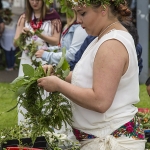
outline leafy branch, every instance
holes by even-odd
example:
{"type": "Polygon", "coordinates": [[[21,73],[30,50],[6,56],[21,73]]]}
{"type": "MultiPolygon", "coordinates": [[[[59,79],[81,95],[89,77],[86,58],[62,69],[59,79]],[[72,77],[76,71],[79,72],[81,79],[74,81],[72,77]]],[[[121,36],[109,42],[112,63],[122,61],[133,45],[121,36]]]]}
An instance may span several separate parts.
{"type": "MultiPolygon", "coordinates": [[[[45,77],[46,75],[42,67],[43,66],[40,66],[35,69],[31,66],[27,64],[23,64],[23,69],[24,75],[25,76],[16,78],[12,83],[12,89],[14,90],[16,98],[19,97],[19,104],[24,107],[27,111],[26,115],[25,113],[25,118],[28,120],[29,124],[33,124],[32,128],[33,138],[37,137],[37,134],[41,135],[43,132],[48,131],[53,132],[53,128],[60,129],[61,129],[62,124],[64,121],[65,125],[70,124],[70,126],[72,121],[71,119],[72,115],[71,108],[69,101],[65,98],[58,92],[47,93],[46,97],[45,95],[45,91],[41,88],[37,86],[37,79],[42,78],[40,77],[45,77]]],[[[66,49],[63,49],[61,60],[57,66],[54,66],[54,74],[58,76],[63,79],[68,75],[69,71],[69,67],[68,63],[65,58],[66,49]]]]}
{"type": "Polygon", "coordinates": [[[18,39],[15,40],[16,45],[19,47],[20,51],[21,52],[17,53],[17,55],[21,55],[19,54],[23,52],[23,51],[31,58],[32,64],[33,65],[36,67],[38,67],[41,63],[36,61],[35,56],[34,56],[37,50],[39,45],[35,42],[37,38],[37,35],[41,34],[43,30],[37,29],[39,30],[33,31],[29,31],[25,34],[26,33],[21,33],[18,39]]]}

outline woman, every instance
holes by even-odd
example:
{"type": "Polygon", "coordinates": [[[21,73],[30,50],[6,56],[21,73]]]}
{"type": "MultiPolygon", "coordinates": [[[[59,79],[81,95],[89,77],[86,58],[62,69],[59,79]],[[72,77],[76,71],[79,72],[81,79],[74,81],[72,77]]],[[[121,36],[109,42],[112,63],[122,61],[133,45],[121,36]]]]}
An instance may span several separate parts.
{"type": "Polygon", "coordinates": [[[62,50],[65,46],[66,50],[66,60],[69,62],[74,60],[74,56],[75,54],[80,48],[83,42],[87,36],[87,34],[85,30],[81,27],[81,25],[76,22],[76,15],[74,12],[74,17],[69,19],[67,20],[69,20],[65,27],[64,26],[65,30],[62,32],[60,46],[55,47],[49,47],[49,50],[58,50],[58,52],[49,52],[42,50],[42,49],[36,52],[35,56],[38,58],[43,58],[41,59],[51,64],[58,64],[59,61],[62,55],[62,50]]]}
{"type": "MultiPolygon", "coordinates": [[[[45,48],[45,50],[48,46],[53,45],[57,45],[59,44],[60,36],[60,21],[55,21],[60,19],[59,16],[55,10],[47,8],[46,4],[45,4],[44,0],[27,0],[26,3],[26,10],[25,14],[21,15],[17,25],[16,34],[14,38],[15,40],[18,39],[21,33],[26,33],[31,30],[33,30],[40,29],[44,31],[42,33],[37,35],[38,36],[35,42],[39,44],[38,49],[45,48]],[[55,29],[57,28],[55,27],[59,27],[59,32],[55,29]],[[51,22],[54,21],[56,22],[51,22]],[[56,25],[57,23],[57,26],[56,25]]],[[[31,64],[31,60],[29,56],[24,52],[23,51],[20,64],[19,75],[23,75],[22,68],[22,64],[31,64]]],[[[15,41],[14,45],[15,44],[17,46],[15,41]]]]}
{"type": "MultiPolygon", "coordinates": [[[[17,42],[16,41],[19,37],[21,33],[26,33],[32,30],[36,31],[35,30],[39,29],[43,30],[42,33],[37,35],[36,38],[35,42],[39,45],[37,50],[42,48],[46,48],[51,45],[58,45],[60,40],[60,33],[61,27],[60,18],[57,12],[53,9],[49,9],[46,5],[45,1],[43,0],[27,0],[26,3],[26,12],[23,14],[21,16],[18,21],[16,32],[14,39],[15,43],[14,41],[15,46],[17,46],[16,44],[17,42]]],[[[17,76],[23,76],[23,73],[22,64],[32,64],[32,62],[28,54],[29,53],[23,52],[21,58],[19,70],[19,75],[17,76]]],[[[24,118],[20,112],[18,118],[18,122],[19,124],[21,120],[24,120],[24,118]]],[[[29,42],[31,42],[35,39],[34,37],[30,39],[27,44],[29,44],[29,42]]],[[[41,61],[43,65],[44,62],[40,59],[36,59],[36,61],[41,61]]],[[[24,108],[19,108],[21,111],[26,112],[22,109],[24,108]]]]}
{"type": "MultiPolygon", "coordinates": [[[[144,132],[136,118],[136,114],[138,110],[133,104],[138,103],[139,101],[139,85],[138,74],[139,72],[138,67],[137,56],[133,39],[126,29],[119,21],[128,21],[128,17],[132,14],[128,8],[125,0],[110,1],[103,0],[89,1],[79,0],[80,3],[73,1],[72,4],[77,13],[77,20],[90,36],[99,36],[92,41],[83,54],[81,58],[75,67],[72,73],[68,76],[67,81],[72,83],[71,84],[64,81],[55,76],[44,77],[38,80],[38,86],[42,87],[49,92],[59,91],[72,101],[72,110],[73,114],[72,121],[73,119],[72,125],[73,131],[76,137],[81,143],[81,150],[92,150],[90,149],[99,150],[144,150],[145,148],[144,132]]],[[[46,65],[43,69],[47,69],[46,65]]]]}

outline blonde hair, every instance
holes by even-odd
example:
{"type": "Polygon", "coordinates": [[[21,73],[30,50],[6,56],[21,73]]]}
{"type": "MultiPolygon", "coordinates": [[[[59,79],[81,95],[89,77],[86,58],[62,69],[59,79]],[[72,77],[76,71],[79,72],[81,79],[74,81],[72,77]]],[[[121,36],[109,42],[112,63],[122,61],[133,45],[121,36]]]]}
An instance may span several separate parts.
{"type": "Polygon", "coordinates": [[[65,24],[64,29],[68,28],[76,21],[77,17],[76,13],[77,12],[73,11],[73,17],[72,18],[70,17],[66,17],[67,21],[66,26],[65,24]]]}

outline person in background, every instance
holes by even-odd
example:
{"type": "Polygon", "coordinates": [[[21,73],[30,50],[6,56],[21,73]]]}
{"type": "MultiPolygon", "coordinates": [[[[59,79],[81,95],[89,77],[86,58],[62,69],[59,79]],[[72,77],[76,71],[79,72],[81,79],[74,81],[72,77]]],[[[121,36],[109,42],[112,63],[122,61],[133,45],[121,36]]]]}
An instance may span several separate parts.
{"type": "Polygon", "coordinates": [[[74,16],[75,17],[67,19],[69,20],[64,28],[64,31],[63,31],[61,36],[60,47],[59,46],[55,47],[49,47],[49,50],[58,50],[58,52],[49,52],[42,50],[42,49],[36,52],[35,56],[38,58],[42,58],[42,60],[47,62],[49,64],[58,64],[59,61],[62,55],[62,49],[65,48],[66,48],[66,60],[69,62],[74,60],[74,56],[77,51],[79,50],[83,42],[87,36],[88,36],[86,32],[81,26],[81,25],[76,22],[76,15],[74,12],[74,16]]]}
{"type": "Polygon", "coordinates": [[[2,0],[0,0],[0,10],[4,9],[3,8],[2,0]]]}
{"type": "MultiPolygon", "coordinates": [[[[34,31],[38,29],[44,30],[40,34],[36,35],[36,38],[35,43],[37,43],[39,45],[37,49],[38,50],[42,48],[47,48],[48,46],[57,45],[59,44],[60,39],[61,27],[61,23],[59,15],[55,10],[55,9],[47,7],[47,6],[44,0],[26,0],[26,9],[25,13],[21,15],[19,19],[17,24],[16,33],[14,39],[14,45],[17,46],[16,41],[19,37],[21,33],[25,33],[25,34],[32,30],[33,31],[34,31]]],[[[23,71],[22,64],[27,64],[31,65],[32,63],[31,59],[27,52],[23,51],[22,53],[19,70],[18,76],[22,76],[24,75],[23,71]]],[[[21,121],[24,121],[24,117],[20,111],[22,111],[24,115],[26,111],[23,107],[18,106],[18,123],[19,125],[21,121]]],[[[31,42],[35,39],[35,35],[34,37],[32,37],[26,42],[31,42]]],[[[40,59],[36,59],[36,61],[40,61],[43,65],[45,62],[40,59]]]]}
{"type": "Polygon", "coordinates": [[[0,38],[5,28],[5,25],[2,18],[0,16],[0,38]]]}
{"type": "MultiPolygon", "coordinates": [[[[143,67],[143,60],[141,56],[142,56],[142,47],[139,42],[139,38],[138,33],[136,28],[132,23],[126,24],[125,23],[123,24],[132,36],[134,40],[136,48],[137,56],[138,60],[139,72],[139,76],[141,72],[143,67]]],[[[75,59],[69,62],[70,66],[70,67],[71,72],[74,68],[76,64],[80,59],[83,53],[87,47],[96,37],[92,36],[89,35],[85,40],[81,46],[79,50],[75,55],[75,59]]]]}
{"type": "MultiPolygon", "coordinates": [[[[103,0],[92,0],[88,1],[82,0],[78,2],[74,0],[68,0],[73,6],[77,14],[77,22],[85,29],[88,34],[96,37],[87,48],[72,72],[68,76],[65,81],[56,76],[53,75],[41,78],[37,80],[39,86],[49,92],[53,92],[56,91],[61,93],[65,96],[70,99],[71,103],[73,116],[72,117],[72,128],[76,137],[80,142],[81,145],[80,150],[113,150],[144,150],[146,141],[144,135],[144,131],[136,115],[139,109],[133,105],[139,102],[139,72],[137,56],[133,38],[126,28],[120,22],[130,22],[131,12],[127,5],[126,0],[109,1],[103,0]]],[[[47,71],[48,65],[46,65],[42,68],[47,71]]]]}
{"type": "MultiPolygon", "coordinates": [[[[48,52],[42,49],[36,52],[35,56],[38,58],[42,58],[42,60],[47,62],[49,64],[58,64],[62,55],[62,50],[65,46],[66,50],[66,58],[69,63],[72,60],[74,60],[74,56],[76,52],[80,49],[80,47],[87,36],[88,36],[86,32],[81,26],[81,25],[76,22],[76,15],[74,12],[74,16],[71,18],[67,18],[67,23],[64,27],[64,31],[62,32],[60,46],[55,46],[49,47],[49,51],[50,49],[52,51],[57,49],[59,51],[57,52],[48,52]]],[[[68,137],[68,138],[73,140],[74,138],[74,136],[69,125],[67,125],[67,130],[64,124],[62,124],[62,126],[61,130],[55,130],[56,133],[66,134],[68,137]]]]}
{"type": "MultiPolygon", "coordinates": [[[[5,25],[2,18],[0,16],[0,39],[1,41],[1,37],[3,32],[5,28],[5,25]]],[[[2,50],[3,52],[1,45],[0,46],[0,65],[3,66],[4,66],[4,63],[2,62],[3,58],[3,54],[2,50]]]]}

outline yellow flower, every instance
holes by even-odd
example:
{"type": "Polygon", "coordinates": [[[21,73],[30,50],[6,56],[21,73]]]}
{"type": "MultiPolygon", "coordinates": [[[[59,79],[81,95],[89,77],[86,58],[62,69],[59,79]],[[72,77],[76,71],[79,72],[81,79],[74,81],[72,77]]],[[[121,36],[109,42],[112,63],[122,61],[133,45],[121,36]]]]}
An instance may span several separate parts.
{"type": "Polygon", "coordinates": [[[144,118],[144,123],[147,123],[148,122],[148,118],[144,118]]]}

